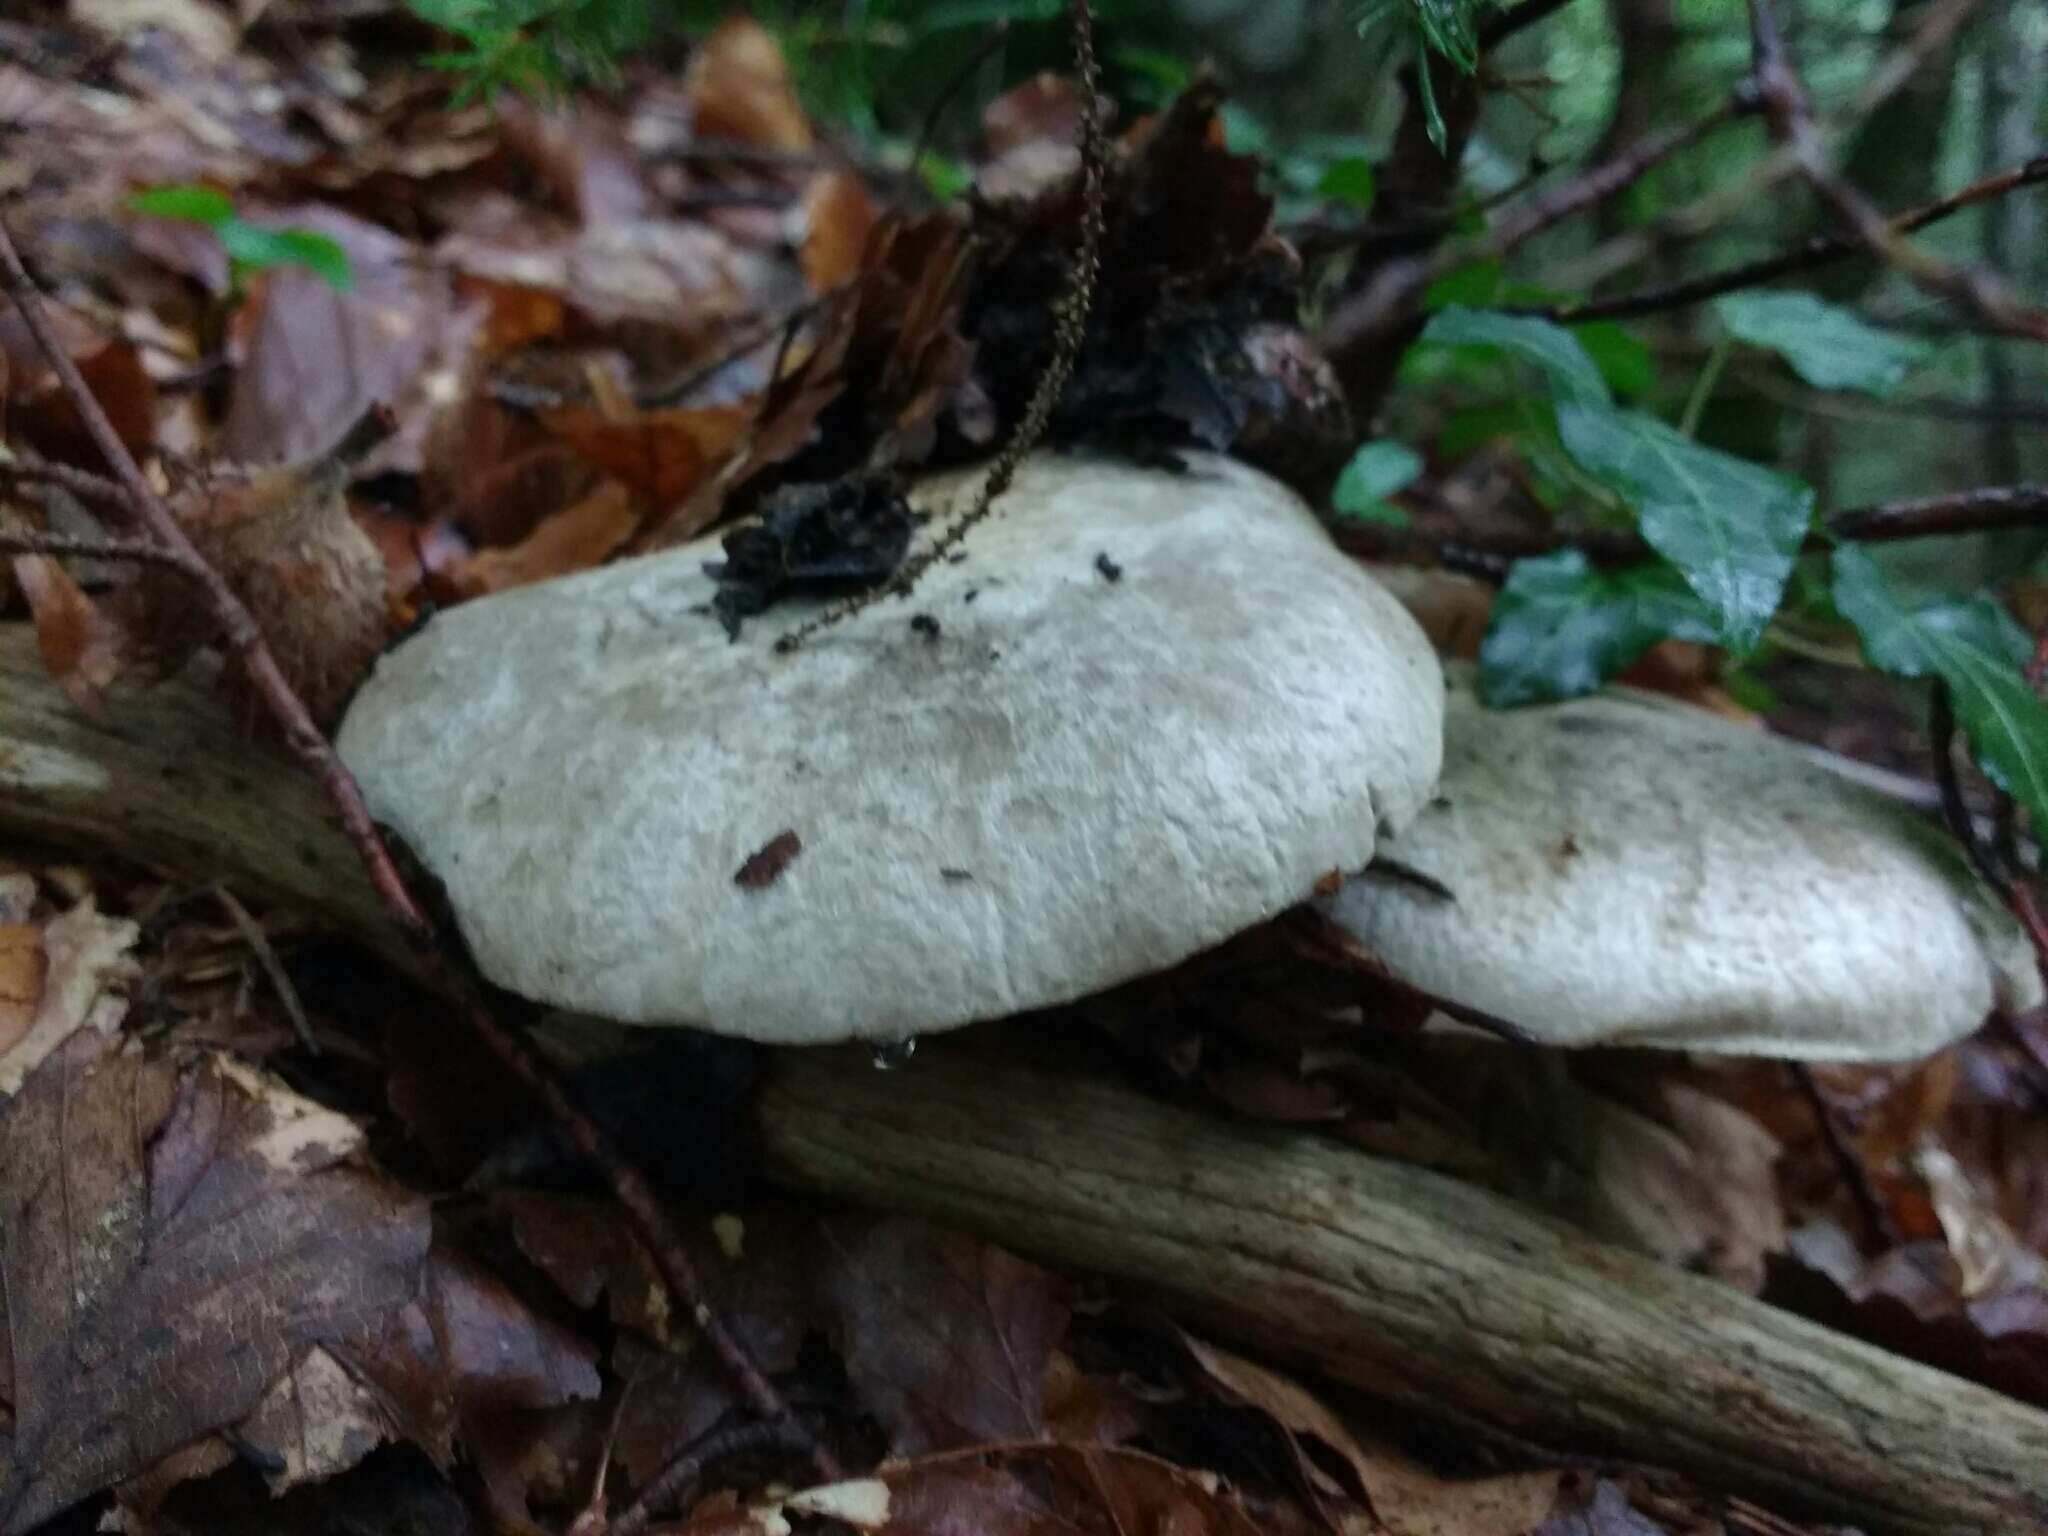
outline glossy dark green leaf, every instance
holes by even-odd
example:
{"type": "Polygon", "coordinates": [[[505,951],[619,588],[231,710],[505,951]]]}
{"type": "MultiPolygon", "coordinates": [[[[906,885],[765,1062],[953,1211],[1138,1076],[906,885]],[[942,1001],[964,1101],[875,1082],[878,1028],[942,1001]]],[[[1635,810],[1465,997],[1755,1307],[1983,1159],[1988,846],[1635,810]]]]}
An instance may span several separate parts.
{"type": "Polygon", "coordinates": [[[1912,368],[1925,360],[1931,350],[1923,341],[1874,328],[1850,311],[1803,292],[1753,291],[1729,294],[1716,301],[1715,310],[1724,325],[1739,341],[1778,353],[1808,383],[1822,390],[1854,390],[1880,397],[1891,395],[1912,368]]]}
{"type": "Polygon", "coordinates": [[[1389,526],[1405,527],[1411,522],[1406,512],[1384,499],[1413,482],[1425,467],[1421,458],[1407,446],[1388,439],[1362,444],[1343,469],[1331,494],[1332,506],[1342,516],[1389,526]]]}
{"type": "Polygon", "coordinates": [[[1759,465],[1699,444],[1645,413],[1561,401],[1557,413],[1560,440],[1579,467],[1621,495],[1638,512],[1644,538],[1679,570],[1718,621],[1720,642],[1739,651],[1752,650],[1775,611],[1811,522],[1814,495],[1808,486],[1759,465]]]}
{"type": "Polygon", "coordinates": [[[1315,186],[1315,194],[1323,199],[1345,203],[1362,211],[1370,211],[1376,194],[1376,171],[1372,162],[1362,156],[1349,156],[1331,163],[1322,173],[1315,186]]]}
{"type": "Polygon", "coordinates": [[[1505,707],[1571,697],[1594,691],[1665,637],[1709,642],[1717,637],[1714,618],[1675,570],[1659,561],[1616,570],[1599,570],[1578,550],[1518,561],[1495,603],[1480,655],[1483,691],[1488,704],[1505,707]]]}
{"type": "Polygon", "coordinates": [[[2027,808],[2037,827],[2048,827],[2048,709],[2022,674],[2033,647],[2012,617],[1989,596],[1915,592],[1894,585],[1868,551],[1845,545],[1833,554],[1833,593],[1837,609],[1858,631],[1866,657],[1878,668],[1901,676],[1938,678],[1950,688],[1956,718],[1986,774],[2027,808]]]}
{"type": "Polygon", "coordinates": [[[1599,369],[1574,336],[1563,327],[1540,318],[1507,314],[1453,304],[1433,315],[1420,335],[1422,343],[1484,349],[1511,355],[1538,368],[1561,405],[1565,403],[1606,406],[1611,398],[1599,369]]]}
{"type": "Polygon", "coordinates": [[[1597,366],[1608,385],[1617,395],[1632,398],[1647,394],[1654,380],[1652,353],[1647,343],[1615,321],[1594,321],[1571,326],[1570,331],[1597,366]]]}

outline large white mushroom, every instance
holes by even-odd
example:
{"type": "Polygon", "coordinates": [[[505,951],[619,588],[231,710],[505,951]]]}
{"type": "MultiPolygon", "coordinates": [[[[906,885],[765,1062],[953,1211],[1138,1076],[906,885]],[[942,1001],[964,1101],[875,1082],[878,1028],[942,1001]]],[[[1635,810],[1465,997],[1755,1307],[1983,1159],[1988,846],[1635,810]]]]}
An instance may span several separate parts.
{"type": "MultiPolygon", "coordinates": [[[[940,562],[906,601],[884,599],[785,657],[772,644],[818,604],[778,606],[732,642],[710,614],[715,540],[485,599],[443,614],[382,660],[346,715],[339,746],[373,806],[445,884],[458,922],[486,976],[527,996],[625,1022],[690,1024],[778,1042],[898,1038],[1065,1001],[1172,964],[1304,899],[1330,871],[1364,866],[1383,831],[1407,824],[1427,798],[1440,765],[1443,680],[1426,640],[1405,611],[1332,545],[1307,508],[1274,480],[1220,457],[1190,454],[1185,473],[1039,455],[955,563],[940,562]]],[[[929,481],[911,499],[940,512],[973,493],[978,475],[929,481]]]]}
{"type": "Polygon", "coordinates": [[[1622,691],[1547,707],[1485,711],[1460,669],[1449,694],[1443,779],[1429,809],[1382,847],[1383,864],[1324,901],[1323,910],[1380,957],[1398,978],[1452,1005],[1510,1023],[1549,1045],[1632,1044],[1813,1059],[1897,1060],[1928,1054],[1978,1027],[1994,1007],[2021,1010],[2042,1000],[2041,976],[2020,927],[1942,831],[1907,806],[1821,767],[1797,747],[1701,711],[1622,691]]]}

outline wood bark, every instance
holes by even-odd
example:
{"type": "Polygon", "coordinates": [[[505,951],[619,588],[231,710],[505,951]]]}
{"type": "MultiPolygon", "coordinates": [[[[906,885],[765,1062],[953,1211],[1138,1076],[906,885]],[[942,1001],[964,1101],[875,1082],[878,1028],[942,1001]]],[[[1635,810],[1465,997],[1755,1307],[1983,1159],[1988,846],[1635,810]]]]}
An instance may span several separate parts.
{"type": "Polygon", "coordinates": [[[101,849],[199,881],[220,879],[300,907],[351,933],[404,964],[410,953],[391,927],[319,787],[280,751],[230,720],[216,691],[194,676],[156,683],[132,671],[107,696],[103,720],[90,719],[54,686],[27,625],[0,624],[0,830],[20,838],[101,849]]]}
{"type": "MultiPolygon", "coordinates": [[[[1491,1193],[1329,1142],[1154,1101],[1118,1082],[1114,1067],[1033,1056],[1004,1028],[983,1028],[922,1048],[906,1069],[878,1074],[865,1053],[781,1052],[770,1071],[758,1114],[767,1168],[789,1188],[951,1222],[1043,1260],[1125,1281],[1194,1322],[1435,1418],[1578,1452],[1594,1449],[1683,1469],[1708,1482],[1887,1533],[2020,1532],[2048,1525],[2048,1414],[1832,1333],[1719,1285],[1599,1243],[1491,1193]]],[[[117,686],[101,723],[85,718],[50,681],[26,627],[0,624],[0,832],[142,859],[195,881],[220,880],[306,908],[404,965],[409,962],[318,790],[289,759],[235,728],[210,689],[192,681],[117,686]]]]}
{"type": "Polygon", "coordinates": [[[1049,1263],[1112,1276],[1213,1332],[1428,1415],[1578,1452],[1593,1450],[1670,1466],[1791,1510],[1889,1533],[2021,1532],[2048,1521],[2048,1414],[1831,1332],[1725,1286],[1594,1241],[1490,1192],[1305,1134],[1240,1123],[1145,1097],[1096,1064],[1050,1061],[1020,1045],[1012,1027],[990,1026],[923,1046],[905,1068],[877,1073],[864,1055],[825,1050],[777,1055],[758,1110],[769,1176],[793,1190],[942,1220],[1049,1263]]]}

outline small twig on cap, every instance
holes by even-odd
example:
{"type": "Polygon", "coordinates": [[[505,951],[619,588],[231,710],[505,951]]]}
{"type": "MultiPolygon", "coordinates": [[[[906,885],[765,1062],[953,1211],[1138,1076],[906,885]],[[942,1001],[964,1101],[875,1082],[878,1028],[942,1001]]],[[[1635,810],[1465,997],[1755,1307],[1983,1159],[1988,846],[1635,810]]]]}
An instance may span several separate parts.
{"type": "Polygon", "coordinates": [[[847,619],[886,595],[907,596],[930,567],[950,554],[973,528],[986,519],[1012,482],[1021,463],[1042,438],[1076,365],[1084,340],[1099,273],[1103,223],[1103,187],[1106,147],[1090,0],[1069,0],[1073,46],[1083,94],[1080,145],[1081,231],[1072,259],[1067,290],[1056,305],[1051,353],[1021,419],[991,467],[972,503],[924,551],[907,561],[890,580],[837,604],[777,639],[777,653],[793,653],[811,637],[847,619]]]}
{"type": "Polygon", "coordinates": [[[203,602],[295,756],[323,787],[388,916],[420,955],[423,976],[494,1055],[534,1094],[565,1138],[597,1170],[626,1211],[662,1276],[754,1411],[803,1444],[822,1477],[838,1477],[836,1458],[816,1441],[717,1316],[660,1196],[595,1119],[576,1103],[554,1069],[519,1031],[496,1018],[475,982],[448,958],[434,925],[411,893],[378,831],[355,780],[288,682],[255,618],[220,572],[204,559],[175,515],[146,479],[50,325],[40,293],[0,221],[0,281],[125,494],[121,512],[198,586],[203,602]]]}

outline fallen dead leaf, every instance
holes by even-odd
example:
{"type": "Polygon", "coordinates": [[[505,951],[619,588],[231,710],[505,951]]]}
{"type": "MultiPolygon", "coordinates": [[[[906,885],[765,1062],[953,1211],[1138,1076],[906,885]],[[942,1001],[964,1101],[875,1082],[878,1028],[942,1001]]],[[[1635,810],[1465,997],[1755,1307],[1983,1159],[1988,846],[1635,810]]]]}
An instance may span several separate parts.
{"type": "Polygon", "coordinates": [[[810,149],[814,140],[810,124],[796,96],[788,65],[777,42],[762,26],[745,16],[733,15],[718,26],[692,53],[684,83],[697,135],[706,138],[726,138],[769,149],[798,152],[810,149]]]}
{"type": "MultiPolygon", "coordinates": [[[[156,425],[157,390],[135,348],[119,338],[109,338],[100,328],[62,305],[45,304],[46,319],[125,446],[140,457],[151,452],[156,425]]],[[[10,304],[0,305],[0,349],[8,358],[10,402],[21,418],[25,437],[50,456],[97,470],[101,462],[83,421],[10,304]]]]}
{"type": "Polygon", "coordinates": [[[660,509],[676,505],[698,485],[708,466],[729,450],[749,424],[752,412],[740,406],[653,409],[614,419],[591,407],[573,405],[541,413],[543,423],[587,462],[626,483],[660,509]]]}
{"type": "Polygon", "coordinates": [[[0,1061],[5,1061],[33,1023],[43,996],[48,969],[41,927],[27,922],[11,922],[0,926],[0,1061]]]}
{"type": "Polygon", "coordinates": [[[892,1455],[905,1456],[982,1441],[1029,1438],[1044,1433],[1046,1376],[1053,1349],[1066,1328],[1067,1313],[1050,1276],[1000,1249],[914,1221],[886,1220],[864,1225],[825,1223],[820,1261],[822,1298],[833,1321],[833,1337],[861,1403],[885,1427],[892,1455]]]}
{"type": "Polygon", "coordinates": [[[449,275],[429,268],[409,243],[378,226],[321,205],[304,205],[263,216],[262,223],[306,229],[339,242],[350,259],[353,282],[344,292],[304,269],[282,268],[261,274],[234,320],[232,334],[243,361],[235,375],[217,450],[223,459],[251,465],[306,464],[332,451],[371,408],[412,400],[420,411],[433,406],[433,391],[415,388],[422,375],[458,377],[482,330],[482,307],[457,308],[449,275]]]}
{"type": "Polygon", "coordinates": [[[588,495],[546,518],[518,544],[479,551],[448,573],[448,580],[463,597],[483,595],[597,566],[624,545],[640,524],[642,503],[626,485],[617,480],[606,480],[588,495]]]}
{"type": "Polygon", "coordinates": [[[132,920],[101,916],[90,896],[42,926],[39,948],[43,976],[30,1021],[0,1053],[0,1094],[16,1094],[41,1062],[75,1033],[85,1028],[100,1036],[112,1035],[129,1006],[126,988],[138,972],[131,953],[140,931],[132,920]]]}
{"type": "Polygon", "coordinates": [[[797,257],[806,281],[817,293],[829,290],[852,278],[860,270],[862,256],[881,212],[863,179],[846,171],[828,171],[813,178],[806,189],[801,209],[802,234],[797,257]]]}
{"type": "Polygon", "coordinates": [[[1298,1383],[1270,1369],[1183,1333],[1179,1340],[1213,1386],[1229,1401],[1262,1413],[1282,1430],[1293,1452],[1301,1485],[1332,1531],[1363,1536],[1521,1536],[1557,1506],[1561,1474],[1554,1470],[1474,1478],[1445,1478],[1388,1445],[1351,1428],[1298,1383]],[[1349,1475],[1338,1482],[1330,1475],[1331,1459],[1349,1475]],[[1363,1500],[1362,1509],[1346,1500],[1363,1500]]]}
{"type": "Polygon", "coordinates": [[[0,1111],[0,1266],[4,1266],[13,1422],[0,1449],[0,1530],[22,1533],[89,1493],[140,1472],[179,1447],[245,1419],[309,1349],[368,1337],[416,1295],[429,1237],[426,1204],[354,1165],[360,1138],[350,1124],[218,1056],[184,1067],[112,1050],[105,1037],[81,1031],[53,1053],[0,1111]]]}
{"type": "Polygon", "coordinates": [[[93,601],[56,560],[40,555],[16,556],[12,563],[15,576],[30,609],[43,662],[73,704],[98,719],[104,713],[102,693],[119,672],[119,648],[116,632],[93,601]]]}

